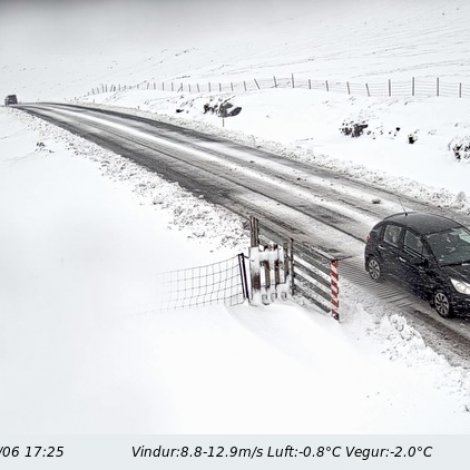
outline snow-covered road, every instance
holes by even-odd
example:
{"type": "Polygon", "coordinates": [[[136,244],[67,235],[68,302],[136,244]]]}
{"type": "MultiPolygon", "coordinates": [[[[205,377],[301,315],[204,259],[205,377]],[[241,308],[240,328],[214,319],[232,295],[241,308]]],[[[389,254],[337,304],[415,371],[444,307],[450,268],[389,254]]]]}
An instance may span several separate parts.
{"type": "Polygon", "coordinates": [[[394,305],[409,313],[410,318],[417,317],[435,333],[449,335],[454,339],[449,343],[459,354],[470,351],[470,326],[465,322],[450,322],[439,318],[428,305],[397,286],[389,284],[377,286],[364,273],[362,256],[364,240],[371,226],[387,215],[402,211],[402,203],[408,210],[440,212],[470,225],[470,217],[424,204],[404,195],[400,195],[348,179],[321,167],[280,157],[257,148],[249,147],[195,131],[164,123],[109,110],[59,104],[32,104],[20,106],[24,110],[48,120],[133,160],[214,203],[221,205],[245,217],[253,215],[275,227],[281,235],[319,246],[324,250],[345,259],[340,267],[341,274],[349,282],[380,298],[385,304],[394,305]]]}

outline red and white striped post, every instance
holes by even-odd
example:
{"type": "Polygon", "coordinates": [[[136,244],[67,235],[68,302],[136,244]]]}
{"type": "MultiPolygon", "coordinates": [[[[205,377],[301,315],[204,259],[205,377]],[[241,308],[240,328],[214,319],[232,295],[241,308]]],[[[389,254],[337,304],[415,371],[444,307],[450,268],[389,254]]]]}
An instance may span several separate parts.
{"type": "Polygon", "coordinates": [[[338,260],[332,259],[330,265],[330,274],[331,296],[331,313],[334,319],[339,321],[339,295],[338,272],[338,260]]]}

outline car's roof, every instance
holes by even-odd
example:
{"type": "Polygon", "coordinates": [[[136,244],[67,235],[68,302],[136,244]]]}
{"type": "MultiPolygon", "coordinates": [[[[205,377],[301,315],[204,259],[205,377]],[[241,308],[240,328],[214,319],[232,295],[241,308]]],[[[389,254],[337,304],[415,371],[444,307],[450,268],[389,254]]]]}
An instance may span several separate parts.
{"type": "Polygon", "coordinates": [[[432,214],[427,214],[415,212],[411,212],[407,213],[401,213],[390,216],[384,219],[382,222],[394,222],[398,224],[406,226],[420,234],[426,234],[435,233],[462,226],[461,224],[449,218],[443,216],[432,214]]]}

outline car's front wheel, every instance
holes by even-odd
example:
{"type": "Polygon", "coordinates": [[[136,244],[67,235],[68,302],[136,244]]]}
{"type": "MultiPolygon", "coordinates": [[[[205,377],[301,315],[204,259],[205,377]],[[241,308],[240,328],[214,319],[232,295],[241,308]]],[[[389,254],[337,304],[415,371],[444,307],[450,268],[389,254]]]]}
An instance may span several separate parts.
{"type": "Polygon", "coordinates": [[[367,270],[371,279],[375,281],[376,282],[382,282],[384,277],[384,273],[383,272],[382,267],[378,259],[373,256],[372,256],[368,259],[367,264],[367,270]]]}
{"type": "Polygon", "coordinates": [[[449,318],[453,316],[453,312],[449,297],[447,294],[440,290],[437,290],[433,295],[433,304],[435,309],[439,315],[445,318],[449,318]]]}

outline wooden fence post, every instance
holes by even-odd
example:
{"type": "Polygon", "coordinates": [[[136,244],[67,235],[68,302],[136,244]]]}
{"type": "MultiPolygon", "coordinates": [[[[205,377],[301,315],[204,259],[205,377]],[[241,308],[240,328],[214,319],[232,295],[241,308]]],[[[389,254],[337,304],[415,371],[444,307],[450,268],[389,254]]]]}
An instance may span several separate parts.
{"type": "Polygon", "coordinates": [[[247,82],[243,81],[245,93],[247,90],[247,88],[246,83],[247,82]]]}
{"type": "Polygon", "coordinates": [[[325,86],[327,93],[329,91],[329,87],[328,80],[326,80],[325,82],[325,86]]]}
{"type": "Polygon", "coordinates": [[[274,77],[273,75],[274,87],[277,88],[277,83],[275,75],[274,77]]]}
{"type": "Polygon", "coordinates": [[[172,80],[171,85],[171,90],[173,93],[174,89],[174,83],[172,80]]]}
{"type": "Polygon", "coordinates": [[[292,88],[295,88],[294,76],[295,75],[291,74],[292,86],[292,88]]]}
{"type": "Polygon", "coordinates": [[[254,81],[258,89],[260,89],[260,87],[256,79],[254,79],[254,81]]]}
{"type": "Polygon", "coordinates": [[[415,95],[415,77],[412,77],[412,97],[416,96],[415,95]]]}
{"type": "Polygon", "coordinates": [[[367,95],[368,97],[372,96],[370,94],[370,91],[368,83],[365,84],[367,95]]]}
{"type": "Polygon", "coordinates": [[[459,98],[462,98],[462,84],[460,81],[459,86],[459,98]]]}
{"type": "Polygon", "coordinates": [[[309,89],[311,89],[311,80],[309,77],[308,82],[309,89]]]}
{"type": "Polygon", "coordinates": [[[220,81],[219,84],[219,92],[222,92],[222,87],[220,81]]]}
{"type": "Polygon", "coordinates": [[[388,82],[388,92],[390,98],[392,95],[392,86],[391,79],[389,79],[388,82]]]}
{"type": "Polygon", "coordinates": [[[199,83],[196,84],[197,90],[198,94],[200,92],[200,88],[199,83]]]}
{"type": "Polygon", "coordinates": [[[234,91],[234,87],[233,82],[230,83],[231,87],[231,91],[233,92],[234,91]]]}
{"type": "Polygon", "coordinates": [[[346,82],[348,94],[349,95],[351,94],[350,85],[349,81],[346,82]]]}
{"type": "Polygon", "coordinates": [[[211,84],[212,83],[208,82],[208,91],[211,92],[211,84]]]}
{"type": "Polygon", "coordinates": [[[440,86],[439,77],[437,77],[436,80],[436,96],[439,97],[440,95],[440,86]]]}

